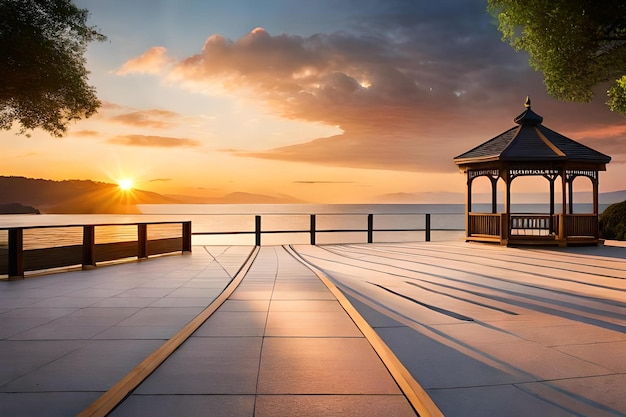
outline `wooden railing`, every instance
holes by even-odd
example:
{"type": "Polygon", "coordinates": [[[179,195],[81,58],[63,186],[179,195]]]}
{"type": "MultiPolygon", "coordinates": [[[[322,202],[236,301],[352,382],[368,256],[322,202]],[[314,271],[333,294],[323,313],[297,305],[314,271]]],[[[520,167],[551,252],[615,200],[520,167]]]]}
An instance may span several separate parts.
{"type": "Polygon", "coordinates": [[[549,236],[553,230],[553,218],[549,215],[539,215],[533,214],[523,215],[515,214],[510,216],[510,225],[509,232],[510,236],[520,235],[524,236],[528,235],[535,236],[549,236]]]}
{"type": "Polygon", "coordinates": [[[490,213],[469,213],[468,224],[468,235],[481,235],[499,237],[501,234],[501,214],[499,213],[494,214],[490,213]]]}
{"type": "Polygon", "coordinates": [[[1,228],[7,235],[7,244],[0,247],[0,275],[6,275],[10,278],[24,277],[25,272],[72,266],[93,267],[98,263],[130,258],[144,259],[150,256],[181,251],[186,252],[191,251],[191,221],[181,222],[155,222],[51,226],[38,226],[1,228]],[[119,230],[117,233],[107,233],[107,228],[119,230]],[[99,237],[99,231],[103,231],[103,238],[99,237]],[[120,234],[119,229],[125,229],[120,234]]]}
{"type": "MultiPolygon", "coordinates": [[[[322,233],[350,233],[354,232],[366,234],[368,243],[374,243],[374,232],[424,232],[424,241],[431,241],[431,231],[459,231],[463,229],[448,228],[444,229],[439,228],[435,229],[431,227],[431,214],[426,213],[417,215],[424,216],[424,227],[398,228],[374,228],[374,214],[367,214],[367,228],[338,229],[321,229],[317,227],[317,214],[309,214],[309,228],[305,229],[292,229],[268,230],[262,228],[262,215],[255,215],[255,230],[243,231],[217,231],[193,232],[194,236],[242,235],[255,235],[255,245],[262,246],[262,234],[308,234],[310,244],[315,245],[317,241],[317,236],[322,233]]],[[[325,213],[325,216],[352,216],[356,213],[325,213]]],[[[394,213],[389,215],[414,215],[417,213],[394,213]]],[[[275,216],[283,214],[267,214],[265,216],[275,216]]],[[[381,214],[378,216],[385,216],[388,214],[381,214]]]]}
{"type": "MultiPolygon", "coordinates": [[[[190,221],[173,221],[103,224],[50,226],[8,227],[0,228],[0,276],[23,277],[25,272],[75,266],[92,267],[99,263],[130,258],[142,259],[154,255],[182,251],[191,251],[192,236],[245,235],[254,235],[254,244],[261,246],[263,235],[290,234],[308,234],[310,244],[316,244],[319,234],[338,233],[364,233],[368,243],[373,243],[377,232],[423,232],[425,241],[431,241],[431,231],[463,231],[457,228],[431,228],[431,215],[427,213],[393,213],[377,214],[376,217],[415,216],[423,219],[423,223],[410,227],[375,227],[374,214],[354,213],[324,213],[319,216],[362,216],[366,218],[363,227],[345,228],[323,228],[318,225],[318,214],[308,214],[308,228],[297,229],[283,228],[285,229],[262,228],[262,215],[254,215],[254,230],[214,231],[204,231],[192,232],[190,221]],[[106,228],[125,228],[122,239],[119,232],[108,232],[114,239],[103,238],[106,228]],[[168,233],[154,229],[159,227],[169,227],[168,233]],[[1,233],[9,236],[4,245],[1,233]],[[176,233],[171,237],[173,226],[176,233]]],[[[278,214],[264,214],[263,217],[285,216],[278,214]]],[[[460,215],[455,213],[442,213],[437,216],[460,215]]],[[[394,224],[383,221],[382,224],[394,224]]]]}
{"type": "Polygon", "coordinates": [[[564,234],[568,237],[592,237],[599,238],[599,227],[598,216],[591,214],[566,214],[563,219],[564,234]]]}
{"type": "Polygon", "coordinates": [[[599,232],[598,216],[594,214],[556,214],[552,216],[539,214],[509,214],[508,231],[506,221],[506,213],[493,214],[489,213],[469,213],[468,220],[468,236],[481,236],[498,237],[504,239],[530,237],[537,237],[541,239],[565,239],[577,237],[589,237],[598,238],[599,232]]]}

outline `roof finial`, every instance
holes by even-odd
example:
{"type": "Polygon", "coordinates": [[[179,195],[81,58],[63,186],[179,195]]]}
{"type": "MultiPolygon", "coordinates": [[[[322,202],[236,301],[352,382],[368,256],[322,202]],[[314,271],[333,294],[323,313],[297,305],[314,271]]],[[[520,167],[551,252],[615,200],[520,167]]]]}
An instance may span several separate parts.
{"type": "Polygon", "coordinates": [[[543,119],[542,117],[531,110],[531,102],[530,97],[527,96],[524,105],[527,109],[522,113],[513,120],[518,124],[531,125],[537,125],[542,123],[543,119]]]}
{"type": "Polygon", "coordinates": [[[527,96],[525,101],[524,106],[529,109],[531,108],[531,101],[529,96],[527,96]]]}

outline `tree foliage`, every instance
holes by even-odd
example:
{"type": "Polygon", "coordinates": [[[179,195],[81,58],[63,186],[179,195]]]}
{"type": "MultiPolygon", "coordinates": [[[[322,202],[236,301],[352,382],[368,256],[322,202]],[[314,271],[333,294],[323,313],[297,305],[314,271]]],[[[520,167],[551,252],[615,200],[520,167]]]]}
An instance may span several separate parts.
{"type": "Polygon", "coordinates": [[[107,39],[93,27],[87,25],[88,11],[76,7],[71,0],[0,0],[0,129],[10,130],[16,122],[22,134],[39,127],[56,136],[62,136],[70,121],[88,117],[94,114],[101,103],[96,96],[95,88],[89,85],[84,55],[88,44],[93,41],[102,41],[107,39]]]}
{"type": "Polygon", "coordinates": [[[601,237],[614,240],[626,240],[626,201],[613,204],[606,208],[600,216],[600,225],[601,237]]]}
{"type": "Polygon", "coordinates": [[[592,98],[594,86],[608,82],[613,83],[607,93],[609,99],[607,103],[611,109],[626,115],[626,3],[622,0],[532,0],[527,1],[511,0],[488,0],[488,9],[499,21],[499,29],[503,35],[503,40],[508,42],[517,50],[523,50],[529,53],[531,66],[544,73],[544,80],[548,94],[565,101],[589,102],[592,98]]]}

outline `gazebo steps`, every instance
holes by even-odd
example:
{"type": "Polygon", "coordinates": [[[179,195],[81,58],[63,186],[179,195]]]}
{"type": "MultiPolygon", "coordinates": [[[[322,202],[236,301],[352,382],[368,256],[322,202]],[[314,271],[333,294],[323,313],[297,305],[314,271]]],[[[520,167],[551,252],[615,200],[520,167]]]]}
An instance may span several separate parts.
{"type": "Polygon", "coordinates": [[[471,236],[467,236],[466,239],[467,243],[472,241],[477,242],[496,243],[500,243],[501,241],[500,236],[489,235],[485,234],[472,234],[471,236]]]}
{"type": "Polygon", "coordinates": [[[516,235],[510,236],[508,240],[503,240],[500,236],[476,234],[466,237],[466,242],[473,242],[494,243],[509,246],[515,246],[550,245],[563,247],[570,246],[582,246],[603,245],[604,240],[591,236],[570,236],[565,239],[557,239],[554,235],[544,236],[516,235]]]}
{"type": "Polygon", "coordinates": [[[568,236],[566,240],[566,246],[580,246],[597,245],[601,246],[604,245],[604,239],[597,238],[592,236],[568,236]]]}

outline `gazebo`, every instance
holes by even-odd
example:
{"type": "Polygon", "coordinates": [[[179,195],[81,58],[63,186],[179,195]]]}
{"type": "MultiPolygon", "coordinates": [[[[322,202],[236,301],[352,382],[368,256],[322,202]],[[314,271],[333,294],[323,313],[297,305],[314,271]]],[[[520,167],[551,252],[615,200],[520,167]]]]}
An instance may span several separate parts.
{"type": "Polygon", "coordinates": [[[605,171],[610,157],[566,137],[542,125],[543,118],[532,110],[530,99],[526,98],[526,110],[513,120],[518,125],[453,159],[467,179],[466,216],[466,241],[494,242],[509,246],[525,244],[550,244],[562,246],[577,244],[595,245],[599,243],[598,198],[599,171],[605,171]],[[549,213],[531,214],[511,213],[511,182],[521,176],[544,177],[549,183],[550,196],[549,213]],[[593,213],[574,214],[573,191],[573,180],[581,176],[590,179],[593,189],[593,213]],[[472,184],[475,179],[484,176],[491,180],[491,213],[472,212],[472,184]],[[560,213],[555,213],[555,181],[560,178],[562,201],[560,213]],[[498,212],[497,187],[499,178],[504,182],[503,212],[498,212]]]}

